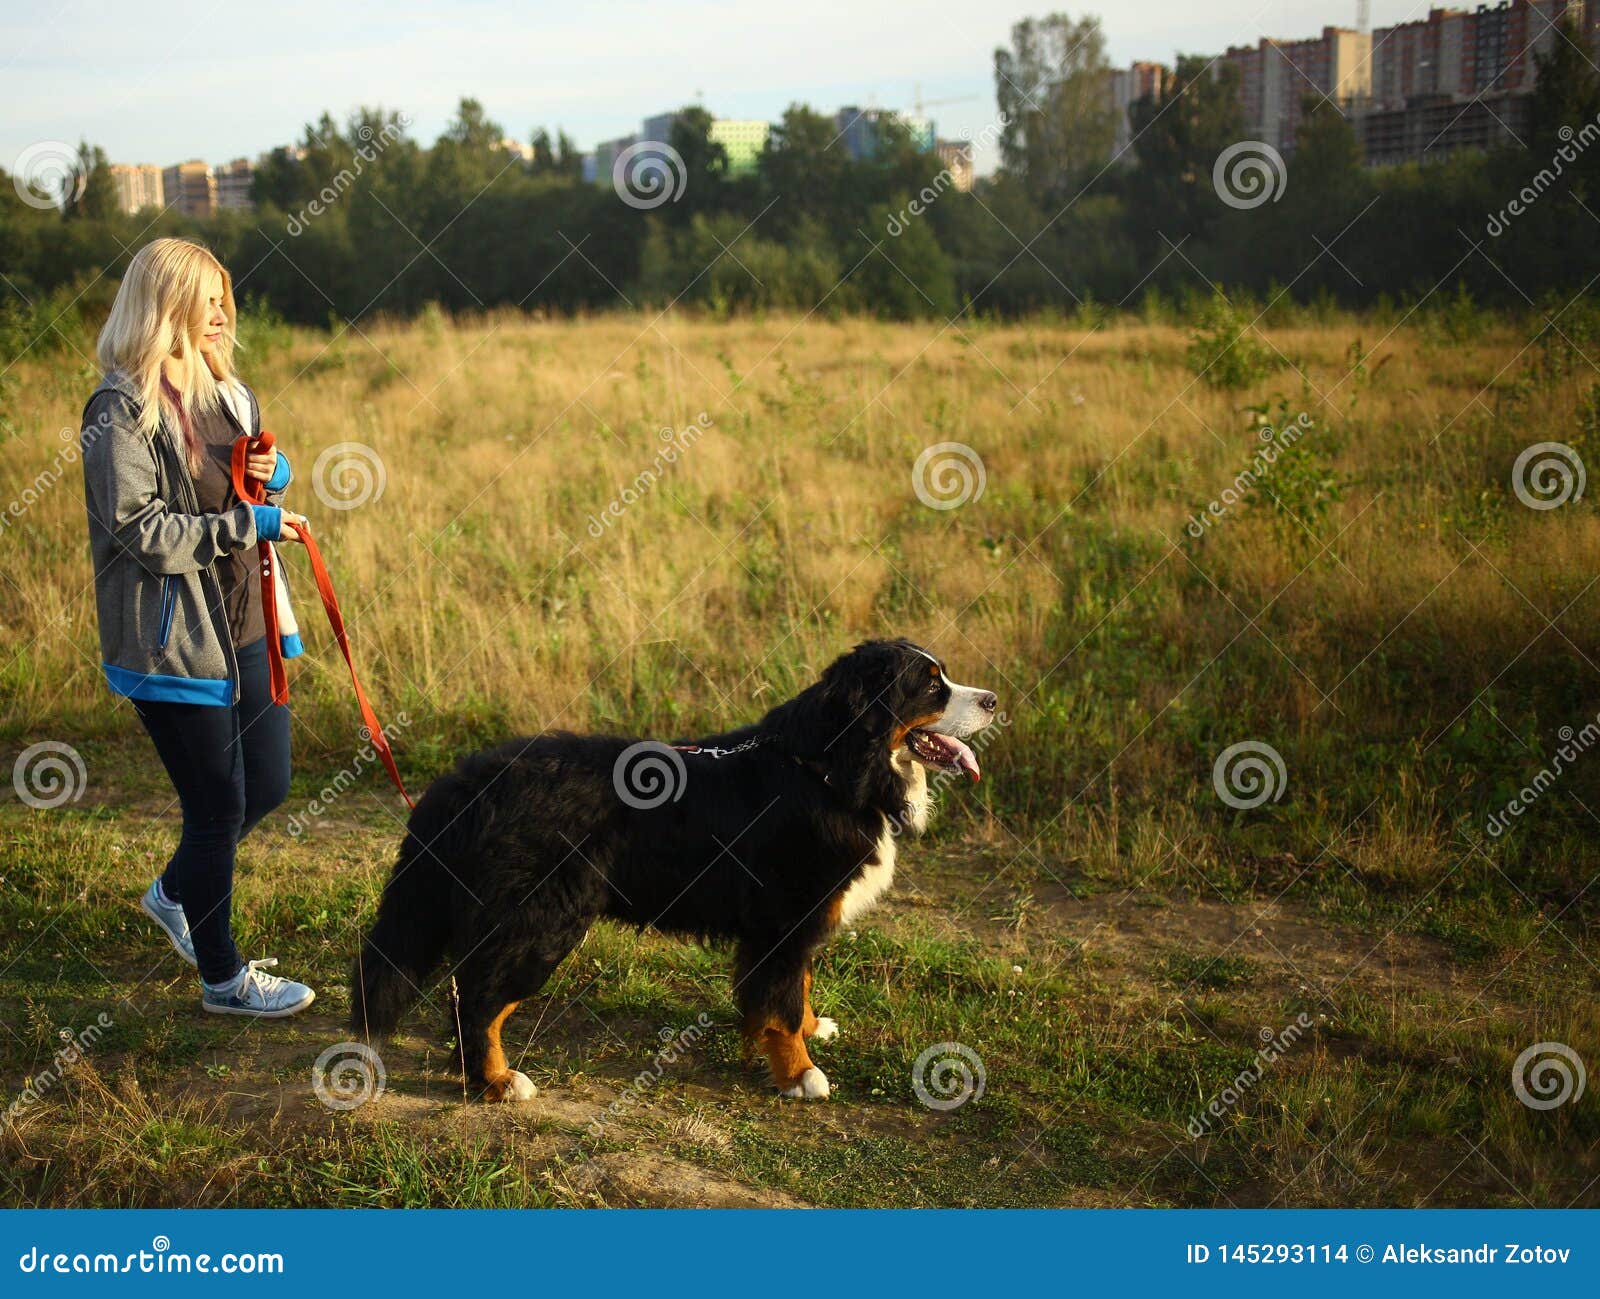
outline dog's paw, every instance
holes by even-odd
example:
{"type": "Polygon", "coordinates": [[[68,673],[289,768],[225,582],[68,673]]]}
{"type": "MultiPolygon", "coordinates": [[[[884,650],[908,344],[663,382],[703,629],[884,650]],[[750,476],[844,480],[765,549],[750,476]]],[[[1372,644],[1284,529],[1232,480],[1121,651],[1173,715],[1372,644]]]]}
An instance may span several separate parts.
{"type": "Polygon", "coordinates": [[[839,1027],[836,1021],[829,1017],[818,1017],[816,1027],[811,1036],[820,1043],[826,1043],[837,1037],[839,1032],[839,1027]]]}
{"type": "Polygon", "coordinates": [[[825,1074],[814,1066],[804,1072],[796,1085],[781,1092],[783,1098],[814,1100],[826,1099],[830,1094],[830,1084],[825,1074]]]}
{"type": "Polygon", "coordinates": [[[493,1102],[512,1103],[533,1100],[538,1094],[537,1086],[525,1075],[518,1071],[512,1070],[504,1080],[491,1086],[486,1093],[486,1099],[493,1102]]]}

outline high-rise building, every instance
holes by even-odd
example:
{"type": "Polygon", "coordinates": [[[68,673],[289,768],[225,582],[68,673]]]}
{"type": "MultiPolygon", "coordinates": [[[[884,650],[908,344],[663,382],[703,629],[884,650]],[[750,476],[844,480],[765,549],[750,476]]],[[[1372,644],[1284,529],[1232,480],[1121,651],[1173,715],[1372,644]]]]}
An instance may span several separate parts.
{"type": "MultiPolygon", "coordinates": [[[[1566,0],[1508,0],[1495,6],[1481,5],[1474,11],[1433,8],[1426,18],[1374,30],[1372,105],[1377,110],[1403,108],[1411,98],[1434,94],[1461,97],[1530,91],[1536,78],[1536,55],[1549,53],[1560,38],[1556,27],[1568,15],[1581,19],[1582,6],[1566,0]]],[[[1592,17],[1600,16],[1600,4],[1594,4],[1592,17]]]]}
{"type": "Polygon", "coordinates": [[[1365,107],[1371,92],[1371,34],[1326,26],[1320,36],[1301,40],[1260,39],[1255,46],[1231,47],[1213,66],[1237,68],[1239,75],[1239,94],[1246,132],[1286,154],[1293,149],[1306,98],[1329,101],[1342,111],[1358,112],[1365,107]]]}
{"type": "Polygon", "coordinates": [[[162,175],[165,203],[175,207],[180,214],[193,217],[208,217],[215,212],[217,205],[217,188],[215,176],[211,167],[202,161],[193,160],[165,168],[162,175]]]}
{"type": "Polygon", "coordinates": [[[1373,31],[1371,106],[1359,125],[1368,162],[1378,164],[1436,156],[1458,149],[1523,143],[1531,114],[1530,95],[1537,76],[1537,56],[1549,53],[1561,38],[1557,29],[1563,19],[1575,18],[1581,31],[1592,30],[1600,14],[1600,2],[1584,6],[1572,0],[1507,0],[1470,11],[1435,8],[1425,18],[1373,31]]]}
{"type": "Polygon", "coordinates": [[[162,208],[165,204],[162,169],[152,164],[111,164],[110,171],[116,191],[119,210],[126,213],[136,213],[146,208],[162,208]]]}
{"type": "Polygon", "coordinates": [[[973,160],[972,145],[969,140],[936,140],[934,151],[946,171],[950,174],[953,187],[960,192],[970,192],[973,182],[973,160]]]}
{"type": "Polygon", "coordinates": [[[763,120],[731,119],[718,118],[713,120],[710,130],[710,139],[724,148],[728,162],[728,175],[733,176],[751,174],[756,170],[771,133],[771,124],[763,120]]]}
{"type": "Polygon", "coordinates": [[[639,140],[670,144],[672,129],[680,115],[676,110],[645,118],[643,122],[639,140]]]}
{"type": "Polygon", "coordinates": [[[851,105],[840,108],[835,116],[837,134],[834,146],[841,147],[852,160],[858,161],[875,157],[878,150],[881,124],[895,118],[909,134],[914,147],[923,152],[933,152],[936,137],[934,123],[925,117],[876,108],[863,108],[851,105]]]}
{"type": "Polygon", "coordinates": [[[631,135],[597,144],[593,152],[593,180],[599,183],[607,184],[611,183],[613,169],[618,156],[637,142],[637,138],[631,135]]]}
{"type": "Polygon", "coordinates": [[[251,195],[254,168],[249,160],[240,157],[220,168],[214,169],[216,208],[227,210],[251,211],[254,207],[251,195]]]}
{"type": "Polygon", "coordinates": [[[1127,68],[1110,69],[1107,75],[1107,91],[1114,122],[1115,132],[1111,153],[1111,160],[1127,162],[1133,159],[1133,137],[1130,112],[1132,104],[1147,95],[1157,97],[1161,96],[1168,70],[1164,65],[1154,62],[1136,61],[1127,68]]]}
{"type": "MultiPolygon", "coordinates": [[[[728,160],[728,174],[734,176],[754,173],[771,132],[771,124],[763,120],[713,118],[708,133],[711,142],[722,145],[728,160]]],[[[643,119],[639,140],[670,144],[673,128],[681,115],[677,112],[668,112],[643,119]]]]}

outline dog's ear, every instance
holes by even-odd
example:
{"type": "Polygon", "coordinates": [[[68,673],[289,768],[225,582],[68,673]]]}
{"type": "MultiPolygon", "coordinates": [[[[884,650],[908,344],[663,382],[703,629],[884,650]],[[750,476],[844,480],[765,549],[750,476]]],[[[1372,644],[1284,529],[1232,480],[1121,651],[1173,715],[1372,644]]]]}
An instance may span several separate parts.
{"type": "Polygon", "coordinates": [[[870,797],[875,758],[885,744],[895,723],[891,700],[897,673],[896,659],[883,643],[867,643],[832,663],[817,682],[791,700],[772,710],[763,723],[794,755],[824,765],[830,785],[853,805],[865,806],[870,797]]]}

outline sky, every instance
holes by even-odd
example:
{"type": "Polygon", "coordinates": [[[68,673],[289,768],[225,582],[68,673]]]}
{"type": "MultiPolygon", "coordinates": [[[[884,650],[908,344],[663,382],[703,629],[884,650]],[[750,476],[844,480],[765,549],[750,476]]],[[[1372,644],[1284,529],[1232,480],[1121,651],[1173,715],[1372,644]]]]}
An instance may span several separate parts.
{"type": "MultiPolygon", "coordinates": [[[[425,5],[408,0],[120,5],[67,0],[52,5],[0,0],[0,168],[40,140],[98,143],[113,162],[171,163],[196,157],[218,164],[296,140],[325,109],[341,120],[359,105],[380,105],[407,114],[412,135],[429,144],[440,134],[463,96],[476,97],[509,134],[525,141],[536,127],[563,128],[583,147],[637,131],[642,117],[699,101],[717,116],[777,119],[792,101],[830,112],[845,104],[911,109],[920,93],[942,137],[993,138],[993,52],[1019,18],[1051,12],[1051,0],[905,3],[853,0],[848,3],[604,2],[528,3],[482,0],[425,5]]],[[[1170,62],[1175,51],[1211,53],[1264,36],[1301,37],[1355,22],[1355,0],[1102,0],[1067,12],[1099,14],[1113,65],[1144,58],[1170,62]]],[[[1371,0],[1374,27],[1426,16],[1429,1],[1371,0]]],[[[977,150],[978,172],[993,170],[993,146],[977,150]]]]}

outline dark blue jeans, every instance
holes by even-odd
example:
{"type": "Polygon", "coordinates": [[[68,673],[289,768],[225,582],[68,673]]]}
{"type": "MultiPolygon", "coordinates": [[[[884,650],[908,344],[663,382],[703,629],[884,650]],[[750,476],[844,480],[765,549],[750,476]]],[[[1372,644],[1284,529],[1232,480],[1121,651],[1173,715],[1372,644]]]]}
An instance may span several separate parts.
{"type": "Polygon", "coordinates": [[[181,840],[162,877],[162,888],[168,898],[181,904],[187,918],[202,978],[213,984],[231,979],[243,966],[231,932],[231,891],[237,842],[287,797],[290,775],[290,723],[288,707],[272,704],[265,637],[237,651],[241,679],[239,704],[228,707],[152,701],[132,701],[179,796],[182,812],[181,840]]]}

